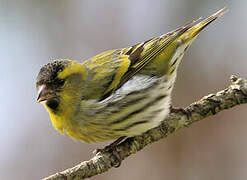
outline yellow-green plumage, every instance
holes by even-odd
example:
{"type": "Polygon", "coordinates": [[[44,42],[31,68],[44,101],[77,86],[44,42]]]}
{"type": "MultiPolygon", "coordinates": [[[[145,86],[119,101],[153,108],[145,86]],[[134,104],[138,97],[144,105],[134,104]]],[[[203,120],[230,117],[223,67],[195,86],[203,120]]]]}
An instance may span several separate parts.
{"type": "Polygon", "coordinates": [[[43,67],[38,75],[37,86],[40,92],[46,91],[45,96],[42,100],[44,105],[49,113],[54,127],[61,133],[66,133],[72,137],[89,143],[98,142],[114,139],[124,136],[130,137],[140,134],[158,125],[169,114],[170,99],[171,93],[176,77],[177,68],[185,52],[201,30],[214,20],[224,14],[227,10],[221,9],[210,17],[198,23],[194,21],[178,29],[161,36],[133,46],[128,48],[124,48],[105,52],[85,61],[81,64],[71,60],[65,60],[55,61],[43,67]]]}

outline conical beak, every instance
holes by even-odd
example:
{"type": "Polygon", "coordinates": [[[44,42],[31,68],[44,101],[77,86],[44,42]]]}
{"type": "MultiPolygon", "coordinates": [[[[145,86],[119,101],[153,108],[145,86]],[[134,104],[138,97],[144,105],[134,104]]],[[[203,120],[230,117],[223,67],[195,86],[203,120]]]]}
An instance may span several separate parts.
{"type": "Polygon", "coordinates": [[[49,92],[46,87],[45,85],[41,85],[38,89],[38,93],[37,102],[39,102],[39,103],[43,101],[46,101],[47,100],[47,96],[49,93],[49,92]]]}

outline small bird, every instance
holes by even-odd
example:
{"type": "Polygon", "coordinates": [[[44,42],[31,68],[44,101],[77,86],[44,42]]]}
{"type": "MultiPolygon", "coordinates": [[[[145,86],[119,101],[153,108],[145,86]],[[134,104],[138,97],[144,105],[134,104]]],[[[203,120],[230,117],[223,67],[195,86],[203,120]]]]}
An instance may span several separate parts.
{"type": "Polygon", "coordinates": [[[80,63],[76,61],[67,59],[54,60],[41,68],[37,78],[36,86],[38,94],[37,101],[43,104],[49,113],[52,123],[56,130],[63,134],[65,133],[71,137],[87,143],[92,143],[120,139],[124,137],[132,137],[143,133],[157,126],[167,117],[170,112],[171,102],[171,94],[175,81],[178,67],[185,52],[199,33],[204,28],[213,21],[224,14],[227,10],[223,8],[204,20],[199,19],[191,22],[171,32],[135,45],[130,47],[107,51],[80,63]]]}

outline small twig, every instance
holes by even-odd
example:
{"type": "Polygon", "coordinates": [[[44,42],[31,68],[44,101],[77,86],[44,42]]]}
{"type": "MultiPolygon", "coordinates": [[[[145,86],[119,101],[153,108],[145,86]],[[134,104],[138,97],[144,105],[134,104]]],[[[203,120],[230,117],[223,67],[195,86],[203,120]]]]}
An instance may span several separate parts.
{"type": "MultiPolygon", "coordinates": [[[[223,110],[231,108],[237,105],[247,103],[247,80],[239,78],[235,76],[231,76],[231,85],[227,88],[214,94],[211,94],[207,96],[185,108],[186,114],[182,112],[171,113],[164,121],[161,125],[139,136],[134,137],[126,139],[125,141],[118,145],[116,149],[119,155],[122,160],[131,155],[139,151],[149,144],[159,140],[169,135],[182,128],[190,126],[191,124],[200,120],[204,119],[209,116],[214,115],[223,110]]],[[[96,154],[93,158],[88,161],[85,161],[79,164],[72,168],[66,170],[62,172],[57,173],[46,178],[43,180],[70,180],[74,179],[78,180],[93,176],[104,172],[118,164],[118,160],[116,158],[111,152],[111,149],[107,152],[101,153],[96,154]]]]}

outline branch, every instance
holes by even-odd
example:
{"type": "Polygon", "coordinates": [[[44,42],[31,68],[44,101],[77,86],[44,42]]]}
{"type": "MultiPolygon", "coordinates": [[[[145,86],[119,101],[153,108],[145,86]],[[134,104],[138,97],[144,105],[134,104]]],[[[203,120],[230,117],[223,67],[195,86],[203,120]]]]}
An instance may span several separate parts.
{"type": "MultiPolygon", "coordinates": [[[[237,105],[247,103],[247,80],[239,78],[235,76],[231,76],[231,85],[227,88],[214,94],[211,94],[192,104],[185,108],[186,114],[182,112],[171,113],[161,125],[139,136],[129,138],[124,141],[118,145],[116,149],[119,155],[122,160],[131,155],[134,154],[142,149],[147,145],[166,137],[169,135],[182,128],[190,126],[193,123],[206,118],[206,117],[214,115],[223,110],[231,108],[237,105]]],[[[79,164],[72,168],[66,170],[62,172],[57,173],[46,178],[43,180],[55,180],[82,179],[90,177],[104,172],[117,165],[118,161],[110,149],[109,151],[102,153],[97,153],[93,158],[88,161],[85,161],[79,164]]]]}

